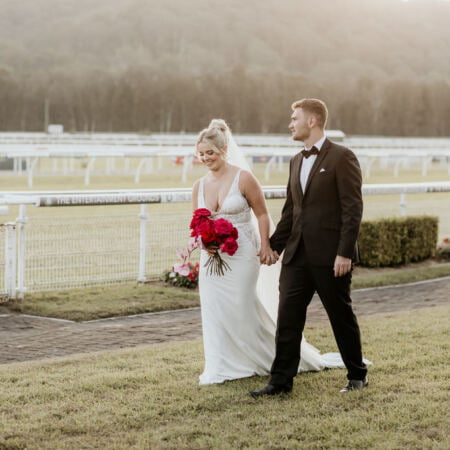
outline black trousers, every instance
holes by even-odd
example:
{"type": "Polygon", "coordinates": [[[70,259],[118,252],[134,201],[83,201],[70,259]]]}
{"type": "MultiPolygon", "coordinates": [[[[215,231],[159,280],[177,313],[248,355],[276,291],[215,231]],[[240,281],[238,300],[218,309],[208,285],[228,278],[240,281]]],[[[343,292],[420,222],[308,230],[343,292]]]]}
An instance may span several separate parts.
{"type": "Polygon", "coordinates": [[[271,370],[271,384],[280,385],[290,385],[297,373],[300,360],[300,346],[306,318],[307,308],[316,290],[330,319],[336,341],[344,363],[348,371],[347,375],[348,379],[362,380],[366,375],[367,369],[362,359],[361,341],[359,327],[351,306],[350,288],[351,280],[351,272],[341,277],[334,277],[333,267],[312,267],[308,262],[303,243],[301,242],[294,258],[290,263],[282,267],[280,277],[280,296],[276,340],[276,354],[271,370]]]}

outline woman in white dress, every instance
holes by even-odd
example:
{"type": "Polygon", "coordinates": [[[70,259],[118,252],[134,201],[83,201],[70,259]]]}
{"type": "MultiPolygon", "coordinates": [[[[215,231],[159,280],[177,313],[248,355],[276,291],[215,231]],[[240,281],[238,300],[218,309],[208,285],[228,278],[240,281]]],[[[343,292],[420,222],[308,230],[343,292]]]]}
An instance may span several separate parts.
{"type": "MultiPolygon", "coordinates": [[[[204,370],[200,377],[200,385],[211,384],[256,375],[268,375],[275,355],[276,314],[278,302],[278,280],[279,268],[269,243],[269,236],[272,224],[261,187],[251,171],[242,169],[248,166],[236,146],[227,125],[223,120],[215,119],[199,135],[196,146],[196,155],[209,170],[205,176],[194,183],[192,196],[194,209],[207,207],[212,213],[212,219],[223,218],[232,223],[238,230],[238,249],[233,257],[221,252],[222,257],[231,268],[222,275],[208,274],[204,266],[209,256],[206,250],[201,250],[199,282],[205,363],[204,370]],[[268,264],[260,269],[260,262],[268,264]]],[[[301,344],[301,357],[299,371],[321,370],[327,367],[343,367],[339,354],[322,355],[303,338],[301,344]]]]}

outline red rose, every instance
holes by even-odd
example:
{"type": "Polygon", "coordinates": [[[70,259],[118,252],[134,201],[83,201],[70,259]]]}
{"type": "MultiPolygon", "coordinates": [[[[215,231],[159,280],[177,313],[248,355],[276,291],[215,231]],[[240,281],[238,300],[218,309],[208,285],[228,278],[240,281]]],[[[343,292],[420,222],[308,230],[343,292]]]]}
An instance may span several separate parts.
{"type": "Polygon", "coordinates": [[[196,217],[194,216],[191,221],[190,225],[190,229],[194,231],[191,234],[191,236],[195,236],[198,235],[198,229],[201,224],[207,222],[211,221],[210,220],[209,218],[202,216],[196,217]]]}
{"type": "Polygon", "coordinates": [[[238,232],[237,228],[233,227],[231,231],[230,236],[236,240],[238,239],[238,232]]]}
{"type": "Polygon", "coordinates": [[[201,223],[198,227],[198,231],[204,244],[206,245],[210,244],[216,240],[216,234],[214,230],[213,223],[212,225],[211,221],[201,223]]]}
{"type": "Polygon", "coordinates": [[[207,217],[211,216],[211,211],[205,208],[198,208],[200,209],[196,209],[193,214],[194,214],[194,217],[203,217],[207,218],[207,217]]]}
{"type": "Polygon", "coordinates": [[[229,236],[221,246],[220,248],[222,252],[226,253],[231,256],[234,255],[238,248],[237,240],[229,236]]]}
{"type": "Polygon", "coordinates": [[[234,228],[232,224],[228,221],[222,218],[214,220],[214,228],[217,235],[223,235],[228,236],[230,235],[233,228],[234,228]]]}
{"type": "Polygon", "coordinates": [[[210,220],[209,217],[211,213],[208,209],[204,208],[199,208],[201,209],[196,209],[193,214],[193,217],[190,224],[190,229],[194,230],[193,231],[190,236],[195,236],[199,234],[196,230],[199,226],[202,223],[210,220]]]}

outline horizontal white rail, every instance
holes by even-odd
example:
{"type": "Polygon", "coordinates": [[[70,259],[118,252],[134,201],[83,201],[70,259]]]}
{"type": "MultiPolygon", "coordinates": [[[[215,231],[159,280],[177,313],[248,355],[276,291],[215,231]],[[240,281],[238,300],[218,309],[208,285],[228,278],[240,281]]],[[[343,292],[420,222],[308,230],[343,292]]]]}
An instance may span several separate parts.
{"type": "MultiPolygon", "coordinates": [[[[50,144],[43,146],[28,144],[5,144],[0,143],[0,157],[13,158],[90,158],[94,157],[105,158],[119,158],[128,157],[132,158],[193,156],[194,150],[194,144],[167,145],[140,145],[120,143],[108,144],[73,145],[63,144],[50,144]]],[[[350,146],[358,157],[386,157],[419,158],[428,156],[433,157],[450,157],[450,143],[444,147],[422,147],[416,148],[389,146],[378,147],[369,145],[350,146]]],[[[291,157],[299,152],[299,144],[272,145],[264,145],[240,146],[246,157],[271,156],[280,157],[284,156],[291,157]]]]}
{"type": "MultiPolygon", "coordinates": [[[[58,134],[15,132],[0,132],[0,144],[21,143],[40,145],[50,144],[87,145],[97,144],[102,145],[121,145],[125,144],[134,145],[194,145],[197,137],[197,133],[156,133],[148,134],[126,133],[64,133],[58,134]]],[[[331,139],[344,141],[347,146],[382,148],[386,147],[409,148],[423,148],[430,147],[441,148],[450,146],[450,138],[446,137],[439,138],[421,137],[397,137],[375,136],[346,136],[341,130],[326,130],[327,136],[331,139]]],[[[286,145],[295,146],[289,134],[235,134],[234,137],[239,145],[250,146],[264,146],[269,145],[282,146],[286,145]]]]}
{"type": "MultiPolygon", "coordinates": [[[[9,205],[27,204],[42,207],[69,206],[86,206],[105,205],[171,203],[191,202],[191,188],[174,188],[172,189],[164,189],[97,191],[76,191],[70,192],[64,191],[20,192],[0,192],[0,204],[9,205]]],[[[363,195],[411,194],[424,193],[450,192],[450,180],[440,182],[410,183],[388,184],[364,184],[362,188],[363,195]]],[[[286,194],[286,186],[262,186],[266,199],[284,198],[286,194]]]]}
{"type": "MultiPolygon", "coordinates": [[[[75,171],[75,159],[89,160],[84,169],[84,184],[88,187],[97,160],[106,160],[106,169],[95,168],[96,175],[100,171],[109,175],[115,170],[115,159],[126,161],[117,170],[129,174],[134,173],[135,183],[139,184],[142,171],[152,172],[154,159],[161,166],[163,157],[175,159],[182,163],[181,181],[185,182],[192,165],[196,134],[175,133],[171,134],[80,133],[47,134],[43,133],[0,133],[0,158],[8,158],[12,160],[14,174],[22,175],[25,167],[29,188],[33,186],[34,174],[39,170],[40,160],[52,158],[53,162],[53,174],[66,175],[75,171]],[[140,160],[137,168],[130,169],[130,162],[133,158],[140,160]],[[58,168],[59,160],[62,160],[63,168],[58,168]]],[[[433,161],[440,161],[442,166],[447,165],[447,171],[450,175],[450,138],[394,138],[370,136],[359,136],[347,137],[341,130],[327,130],[328,137],[352,149],[360,161],[366,180],[370,177],[373,166],[377,161],[385,168],[392,163],[394,176],[398,176],[401,169],[408,166],[412,163],[421,165],[421,174],[426,177],[433,161]]],[[[282,170],[283,161],[298,153],[301,143],[293,141],[289,135],[260,135],[236,135],[235,137],[245,156],[251,160],[257,158],[266,163],[264,175],[267,182],[270,177],[270,172],[278,161],[278,170],[282,170]]]]}

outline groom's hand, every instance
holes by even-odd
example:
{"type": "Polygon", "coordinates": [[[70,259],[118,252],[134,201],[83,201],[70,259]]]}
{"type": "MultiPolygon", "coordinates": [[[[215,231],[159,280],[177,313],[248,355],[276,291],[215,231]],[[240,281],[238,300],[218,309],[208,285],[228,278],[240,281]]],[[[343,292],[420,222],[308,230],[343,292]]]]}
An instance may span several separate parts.
{"type": "Polygon", "coordinates": [[[260,261],[261,264],[266,264],[270,266],[271,265],[277,262],[277,261],[279,257],[278,252],[274,251],[269,247],[270,248],[261,248],[260,252],[258,254],[260,261]]]}
{"type": "Polygon", "coordinates": [[[349,258],[344,257],[339,255],[337,255],[335,259],[334,266],[334,275],[335,277],[339,277],[344,275],[351,271],[352,264],[352,260],[349,258]]]}

